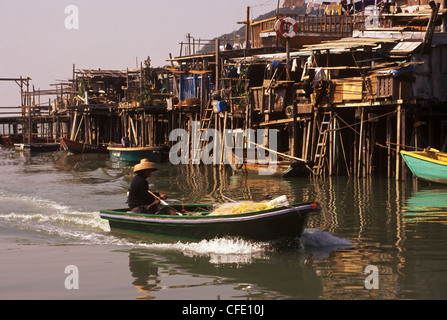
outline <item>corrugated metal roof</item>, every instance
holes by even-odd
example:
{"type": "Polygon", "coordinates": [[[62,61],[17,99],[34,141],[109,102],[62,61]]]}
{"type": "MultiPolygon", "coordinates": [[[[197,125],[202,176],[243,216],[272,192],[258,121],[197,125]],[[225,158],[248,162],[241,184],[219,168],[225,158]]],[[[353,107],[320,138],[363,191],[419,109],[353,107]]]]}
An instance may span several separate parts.
{"type": "Polygon", "coordinates": [[[393,54],[407,54],[411,53],[417,49],[421,44],[423,42],[419,41],[400,41],[402,42],[398,42],[391,50],[390,53],[393,54]]]}
{"type": "Polygon", "coordinates": [[[82,69],[78,69],[78,72],[85,76],[92,77],[126,77],[127,74],[126,71],[112,70],[100,70],[82,69]]]}
{"type": "Polygon", "coordinates": [[[396,40],[390,39],[363,38],[357,38],[352,37],[348,38],[344,38],[337,40],[330,41],[317,44],[303,46],[309,50],[334,50],[338,51],[343,50],[349,50],[353,48],[370,47],[375,47],[381,44],[386,43],[390,43],[396,42],[396,40]]]}

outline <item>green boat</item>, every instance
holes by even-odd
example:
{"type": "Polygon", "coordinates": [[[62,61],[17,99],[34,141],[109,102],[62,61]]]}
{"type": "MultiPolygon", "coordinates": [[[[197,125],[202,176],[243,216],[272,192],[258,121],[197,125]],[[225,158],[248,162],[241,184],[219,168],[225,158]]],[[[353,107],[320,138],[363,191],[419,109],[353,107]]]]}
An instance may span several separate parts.
{"type": "Polygon", "coordinates": [[[421,151],[415,151],[411,152],[407,151],[401,151],[400,153],[407,165],[415,176],[424,180],[443,184],[447,184],[447,154],[432,148],[428,148],[421,151]]]}
{"type": "Polygon", "coordinates": [[[263,241],[286,237],[300,237],[307,223],[309,216],[319,214],[321,207],[316,202],[305,202],[263,210],[237,214],[221,215],[209,215],[213,210],[213,204],[177,204],[171,205],[180,215],[156,215],[132,213],[127,209],[101,210],[100,217],[109,221],[111,230],[129,232],[154,236],[163,236],[180,240],[197,241],[219,237],[233,236],[253,240],[263,241]]]}
{"type": "Polygon", "coordinates": [[[152,162],[158,163],[163,162],[167,159],[168,152],[167,147],[163,146],[155,146],[153,147],[108,147],[107,150],[109,150],[110,160],[114,161],[135,162],[139,162],[140,160],[145,158],[152,162]]]}

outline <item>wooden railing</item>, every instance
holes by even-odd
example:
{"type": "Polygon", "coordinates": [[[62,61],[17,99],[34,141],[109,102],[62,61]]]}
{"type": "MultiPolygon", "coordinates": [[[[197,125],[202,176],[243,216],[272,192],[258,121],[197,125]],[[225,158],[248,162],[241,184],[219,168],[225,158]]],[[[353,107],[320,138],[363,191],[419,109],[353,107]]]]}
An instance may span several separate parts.
{"type": "MultiPolygon", "coordinates": [[[[364,25],[364,16],[333,15],[307,16],[292,15],[290,16],[297,21],[298,27],[298,34],[302,33],[303,34],[314,33],[344,37],[352,35],[353,30],[359,29],[363,29],[364,25]]],[[[275,31],[275,24],[278,18],[276,17],[275,17],[251,23],[251,30],[252,48],[257,48],[262,46],[261,35],[262,33],[273,32],[275,31]]]]}

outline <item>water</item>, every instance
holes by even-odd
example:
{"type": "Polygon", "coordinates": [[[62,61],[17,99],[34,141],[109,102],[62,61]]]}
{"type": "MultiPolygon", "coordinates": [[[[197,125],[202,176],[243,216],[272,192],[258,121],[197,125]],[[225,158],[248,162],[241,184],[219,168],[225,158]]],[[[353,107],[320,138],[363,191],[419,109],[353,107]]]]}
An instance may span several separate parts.
{"type": "Polygon", "coordinates": [[[111,232],[107,222],[98,217],[99,209],[124,207],[126,191],[132,178],[132,168],[119,166],[109,161],[107,155],[71,155],[61,152],[33,155],[4,148],[0,152],[0,299],[154,299],[158,300],[203,299],[253,300],[316,299],[447,299],[447,188],[416,181],[398,182],[387,178],[355,179],[341,177],[326,179],[285,178],[235,175],[229,170],[217,170],[213,167],[161,165],[151,179],[155,189],[168,193],[170,201],[221,203],[227,197],[238,200],[257,200],[268,194],[272,196],[286,195],[291,202],[314,200],[319,202],[323,208],[321,215],[312,217],[300,241],[269,243],[226,238],[190,243],[172,242],[111,232]],[[79,279],[78,288],[67,289],[66,281],[70,274],[64,270],[68,265],[77,267],[79,279]],[[377,267],[378,277],[371,279],[364,269],[370,265],[377,267]],[[368,288],[366,281],[379,287],[368,288]]]}

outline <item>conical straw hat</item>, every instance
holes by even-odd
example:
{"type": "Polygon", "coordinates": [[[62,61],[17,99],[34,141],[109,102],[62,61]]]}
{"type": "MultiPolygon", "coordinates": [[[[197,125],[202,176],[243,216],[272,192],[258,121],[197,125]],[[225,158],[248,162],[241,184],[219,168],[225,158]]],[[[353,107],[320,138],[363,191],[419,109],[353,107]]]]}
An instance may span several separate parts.
{"type": "Polygon", "coordinates": [[[153,171],[159,170],[154,162],[151,162],[147,159],[142,159],[139,164],[135,165],[134,168],[134,173],[144,170],[149,169],[153,171]]]}

